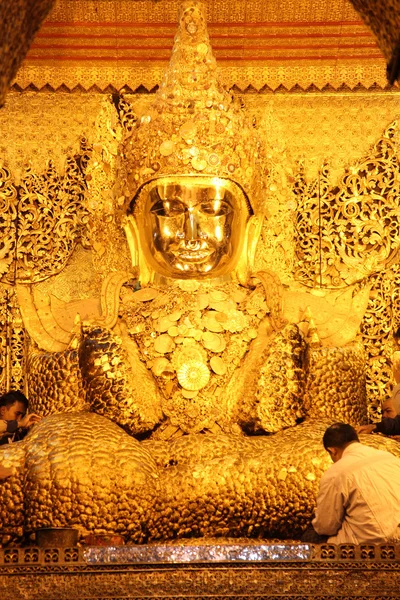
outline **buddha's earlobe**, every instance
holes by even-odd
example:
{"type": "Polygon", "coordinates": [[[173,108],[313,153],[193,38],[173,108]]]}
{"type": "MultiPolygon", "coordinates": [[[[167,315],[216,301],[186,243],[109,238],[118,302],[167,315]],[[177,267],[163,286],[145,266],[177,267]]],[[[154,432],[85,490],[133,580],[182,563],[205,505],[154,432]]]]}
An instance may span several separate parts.
{"type": "Polygon", "coordinates": [[[142,286],[148,284],[151,278],[149,269],[140,246],[140,237],[135,219],[131,214],[123,218],[122,224],[127,240],[130,252],[133,271],[139,271],[138,276],[142,286]]]}
{"type": "Polygon", "coordinates": [[[236,268],[236,272],[239,282],[244,286],[248,284],[249,279],[252,275],[254,270],[254,262],[257,246],[263,223],[264,215],[252,215],[248,221],[246,227],[243,246],[239,261],[236,268]]]}

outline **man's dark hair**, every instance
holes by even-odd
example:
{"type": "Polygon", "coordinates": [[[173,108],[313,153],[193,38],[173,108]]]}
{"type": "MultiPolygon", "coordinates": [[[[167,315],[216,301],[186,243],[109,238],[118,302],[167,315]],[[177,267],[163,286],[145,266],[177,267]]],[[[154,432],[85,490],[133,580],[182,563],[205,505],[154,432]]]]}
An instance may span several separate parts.
{"type": "Polygon", "coordinates": [[[17,402],[21,402],[24,406],[26,412],[28,408],[28,400],[22,392],[18,390],[11,390],[0,397],[0,407],[4,406],[7,407],[14,405],[17,402]]]}
{"type": "Polygon", "coordinates": [[[355,441],[359,441],[358,435],[355,430],[351,425],[339,422],[337,422],[328,427],[325,432],[323,438],[323,444],[325,449],[330,448],[341,448],[345,447],[349,443],[355,441]]]}

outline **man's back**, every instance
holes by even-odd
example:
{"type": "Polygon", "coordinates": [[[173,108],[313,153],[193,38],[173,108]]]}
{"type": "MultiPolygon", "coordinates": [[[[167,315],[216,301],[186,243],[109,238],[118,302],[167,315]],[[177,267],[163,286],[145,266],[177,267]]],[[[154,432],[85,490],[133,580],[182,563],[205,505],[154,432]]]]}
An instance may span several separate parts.
{"type": "Polygon", "coordinates": [[[355,442],[345,448],[342,458],[328,469],[322,478],[317,504],[316,516],[313,522],[315,531],[330,534],[329,543],[361,543],[366,542],[377,543],[391,540],[398,535],[397,529],[400,523],[400,460],[387,452],[377,450],[355,442]]]}

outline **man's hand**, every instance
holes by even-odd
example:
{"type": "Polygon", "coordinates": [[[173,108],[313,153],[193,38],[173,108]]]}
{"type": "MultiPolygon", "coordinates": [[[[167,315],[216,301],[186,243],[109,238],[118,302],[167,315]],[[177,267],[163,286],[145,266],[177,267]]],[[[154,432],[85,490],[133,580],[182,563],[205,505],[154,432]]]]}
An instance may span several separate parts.
{"type": "Polygon", "coordinates": [[[363,433],[369,434],[373,433],[376,429],[376,424],[368,424],[370,425],[365,425],[358,427],[356,431],[357,431],[358,434],[363,433]]]}
{"type": "Polygon", "coordinates": [[[0,480],[5,479],[9,477],[14,474],[14,469],[5,467],[4,466],[0,464],[0,480]]]}
{"type": "Polygon", "coordinates": [[[19,421],[18,426],[20,428],[28,428],[32,425],[40,421],[42,417],[33,413],[29,414],[27,414],[19,421]]]}

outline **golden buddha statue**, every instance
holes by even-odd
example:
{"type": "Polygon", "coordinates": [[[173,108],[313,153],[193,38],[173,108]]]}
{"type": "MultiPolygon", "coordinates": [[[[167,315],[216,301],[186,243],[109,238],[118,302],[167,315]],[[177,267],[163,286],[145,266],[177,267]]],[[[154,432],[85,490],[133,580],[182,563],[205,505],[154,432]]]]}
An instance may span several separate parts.
{"type": "MultiPolygon", "coordinates": [[[[93,246],[103,248],[97,265],[101,280],[101,312],[77,321],[72,338],[47,311],[35,311],[29,290],[19,289],[22,315],[33,340],[29,368],[29,393],[32,410],[47,416],[17,448],[0,449],[0,463],[16,467],[16,476],[0,484],[6,490],[0,501],[4,537],[20,534],[23,524],[28,532],[44,526],[78,526],[82,532],[119,532],[134,542],[190,536],[248,536],[291,537],[305,528],[312,515],[319,478],[330,462],[321,445],[322,432],[333,419],[359,424],[366,416],[363,350],[355,337],[363,311],[359,297],[360,314],[335,337],[331,331],[339,326],[329,314],[325,328],[326,345],[309,309],[303,317],[293,297],[289,308],[283,306],[287,292],[272,272],[254,272],[254,259],[264,217],[263,205],[268,179],[268,163],[263,144],[238,101],[220,87],[207,33],[202,2],[183,2],[171,62],[154,100],[140,117],[124,124],[117,151],[115,188],[112,194],[98,183],[102,149],[93,155],[87,182],[93,246]],[[119,229],[124,228],[132,265],[123,258],[119,229]],[[8,516],[7,503],[13,503],[13,517],[8,516]]],[[[397,452],[395,442],[368,438],[368,443],[397,452]]],[[[311,296],[302,307],[318,305],[329,313],[321,298],[311,296]]]]}

